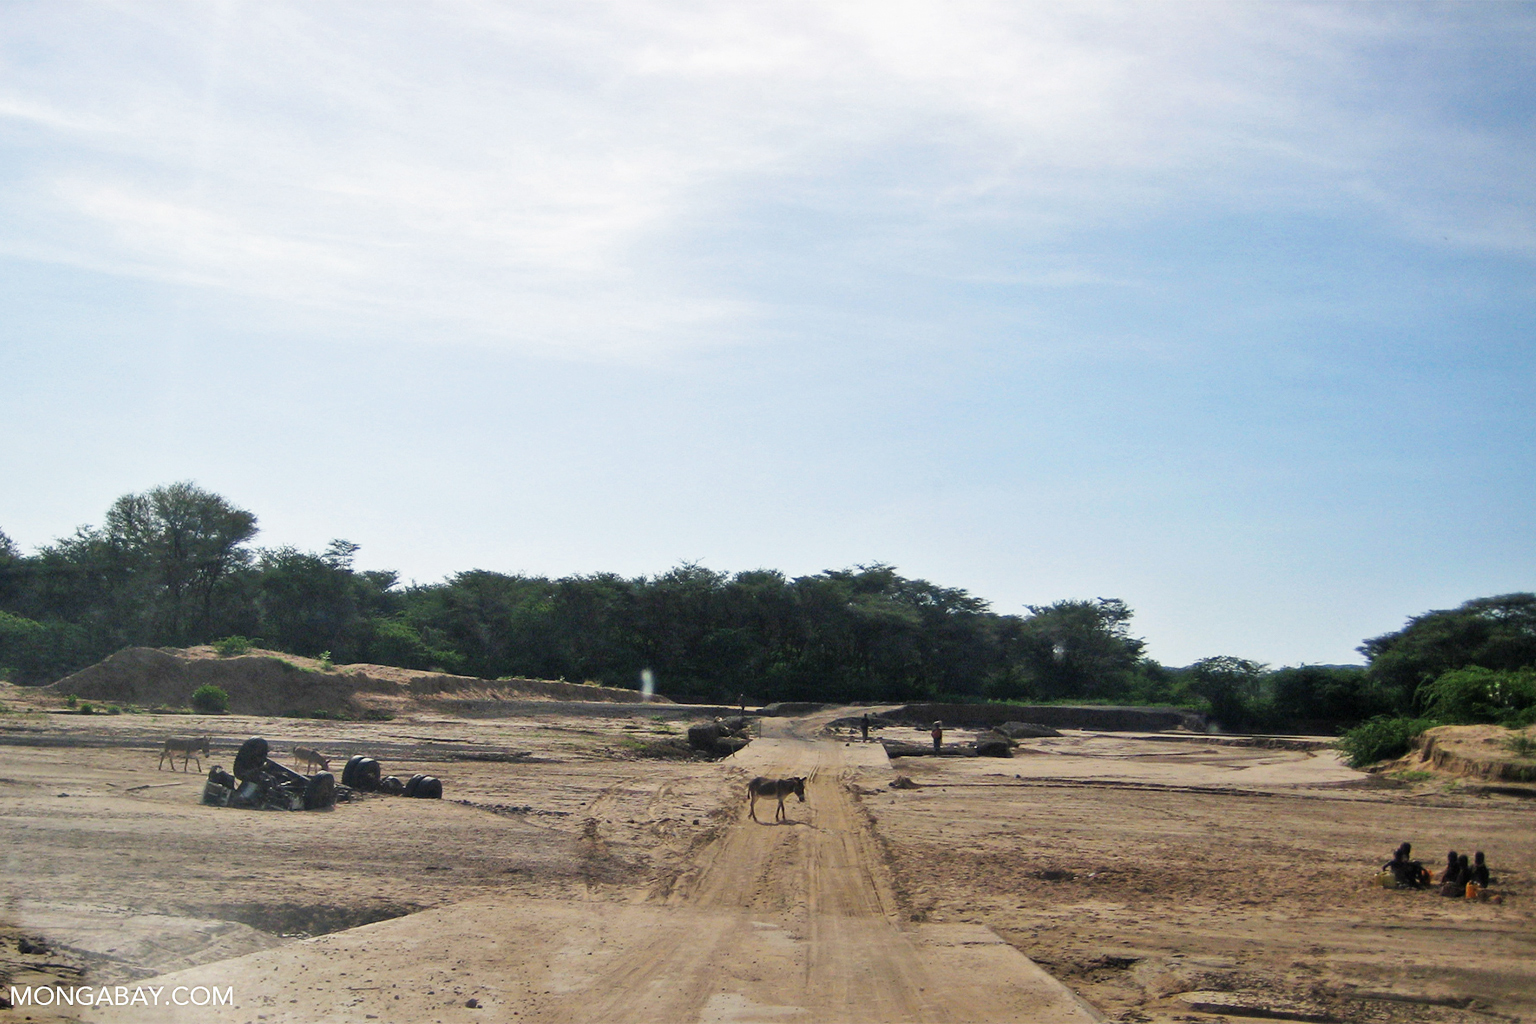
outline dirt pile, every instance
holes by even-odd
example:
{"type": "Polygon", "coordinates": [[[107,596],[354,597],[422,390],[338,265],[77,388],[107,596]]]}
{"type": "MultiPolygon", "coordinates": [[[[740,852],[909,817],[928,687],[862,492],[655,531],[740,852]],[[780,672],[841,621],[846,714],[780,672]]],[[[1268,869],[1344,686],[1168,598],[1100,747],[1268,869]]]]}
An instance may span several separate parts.
{"type": "Polygon", "coordinates": [[[1458,776],[1497,781],[1536,783],[1536,728],[1513,730],[1496,725],[1473,725],[1469,726],[1443,726],[1428,730],[1414,741],[1414,749],[1408,756],[1384,766],[1387,770],[1432,770],[1458,776]]]}
{"type": "Polygon", "coordinates": [[[536,699],[638,703],[642,696],[636,691],[555,681],[516,679],[498,681],[366,664],[331,667],[318,660],[255,648],[242,656],[222,657],[209,646],[183,649],[130,648],[37,691],[57,696],[74,695],[88,700],[155,707],[184,707],[200,686],[215,685],[230,695],[230,712],[257,715],[314,714],[361,716],[403,710],[406,705],[427,705],[462,713],[491,710],[502,701],[536,699]]]}

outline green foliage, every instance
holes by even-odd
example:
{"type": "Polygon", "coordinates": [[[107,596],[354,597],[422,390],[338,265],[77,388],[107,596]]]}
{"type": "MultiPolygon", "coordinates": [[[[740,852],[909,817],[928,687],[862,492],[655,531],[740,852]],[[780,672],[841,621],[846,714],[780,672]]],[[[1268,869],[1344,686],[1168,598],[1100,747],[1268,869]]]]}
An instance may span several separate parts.
{"type": "Polygon", "coordinates": [[[1471,724],[1516,721],[1529,709],[1536,708],[1536,670],[1528,668],[1512,671],[1498,671],[1476,666],[1470,666],[1445,673],[1419,688],[1417,698],[1426,715],[1449,724],[1471,724]]]}
{"type": "Polygon", "coordinates": [[[1441,724],[1433,719],[1379,716],[1348,731],[1340,738],[1338,746],[1345,755],[1347,763],[1354,768],[1361,768],[1379,761],[1397,758],[1408,752],[1413,740],[1427,730],[1441,724]]]}
{"type": "Polygon", "coordinates": [[[71,694],[66,696],[65,701],[66,706],[72,709],[76,708],[78,703],[77,695],[71,694]]]}
{"type": "Polygon", "coordinates": [[[1391,714],[1395,709],[1393,698],[1373,682],[1363,667],[1347,666],[1307,665],[1278,669],[1268,674],[1265,681],[1271,703],[1272,719],[1277,723],[1331,723],[1353,725],[1378,715],[1391,714]]]}
{"type": "Polygon", "coordinates": [[[86,715],[90,715],[95,713],[95,708],[90,702],[80,702],[80,703],[77,709],[77,714],[86,715]]]}
{"type": "Polygon", "coordinates": [[[222,656],[245,653],[246,637],[262,636],[261,645],[321,659],[323,669],[364,661],[492,678],[568,679],[632,688],[648,670],[668,697],[711,702],[974,700],[1147,703],[1206,707],[1226,728],[1328,728],[1417,712],[1416,695],[1455,718],[1490,714],[1505,722],[1536,721],[1536,706],[1499,692],[1443,694],[1429,685],[1468,667],[1511,673],[1536,664],[1536,594],[1501,595],[1414,617],[1402,630],[1364,642],[1369,667],[1307,666],[1270,672],[1242,658],[1207,658],[1186,669],[1165,668],[1145,656],[1144,641],[1131,633],[1132,610],[1119,599],[1066,600],[1001,615],[965,591],[902,576],[891,566],[875,564],[793,578],[769,569],[728,574],[687,563],[650,579],[604,573],[555,579],[470,570],[437,584],[399,588],[396,573],[356,569],[357,544],[336,539],[319,552],[249,548],[256,516],[188,482],[120,497],[99,528],[85,527],[27,557],[0,533],[0,673],[23,683],[58,679],[127,645],[165,646],[214,641],[222,656]]]}
{"type": "Polygon", "coordinates": [[[253,641],[243,636],[231,635],[215,641],[212,645],[221,657],[232,657],[247,654],[255,645],[253,641]]]}
{"type": "Polygon", "coordinates": [[[1029,617],[1001,624],[1002,639],[1017,659],[1011,672],[994,680],[989,692],[995,697],[1050,701],[1065,698],[1123,698],[1137,686],[1145,641],[1131,636],[1128,628],[1133,612],[1119,599],[1099,598],[1095,600],[1063,600],[1048,606],[1029,606],[1029,617]]]}
{"type": "Polygon", "coordinates": [[[0,610],[0,665],[4,665],[9,681],[25,684],[43,683],[66,674],[75,664],[81,652],[88,647],[84,630],[70,623],[58,621],[41,622],[0,610]]]}
{"type": "Polygon", "coordinates": [[[365,641],[361,660],[412,669],[425,670],[439,665],[450,672],[461,672],[464,668],[464,658],[455,651],[429,645],[416,626],[402,617],[376,618],[371,623],[371,632],[365,641]]]}
{"type": "Polygon", "coordinates": [[[229,696],[223,689],[211,684],[205,684],[197,689],[191,696],[190,705],[196,711],[207,714],[217,714],[226,712],[229,704],[229,696]]]}
{"type": "Polygon", "coordinates": [[[1503,671],[1536,666],[1536,594],[1522,592],[1467,601],[1455,609],[1430,611],[1411,618],[1402,630],[1367,640],[1359,649],[1369,660],[1369,673],[1374,683],[1394,695],[1398,708],[1408,710],[1418,689],[1451,671],[1471,666],[1503,671]]]}
{"type": "Polygon", "coordinates": [[[141,603],[153,627],[174,642],[186,642],[195,624],[206,630],[212,624],[216,590],[230,572],[250,559],[244,545],[256,532],[256,516],[189,482],[179,482],[119,498],[106,513],[104,535],[107,559],[121,588],[141,603]]]}
{"type": "Polygon", "coordinates": [[[1231,656],[1216,656],[1199,660],[1187,670],[1191,680],[1191,689],[1208,702],[1211,715],[1223,726],[1230,729],[1241,729],[1253,726],[1266,717],[1262,702],[1262,685],[1266,666],[1255,661],[1231,656]]]}

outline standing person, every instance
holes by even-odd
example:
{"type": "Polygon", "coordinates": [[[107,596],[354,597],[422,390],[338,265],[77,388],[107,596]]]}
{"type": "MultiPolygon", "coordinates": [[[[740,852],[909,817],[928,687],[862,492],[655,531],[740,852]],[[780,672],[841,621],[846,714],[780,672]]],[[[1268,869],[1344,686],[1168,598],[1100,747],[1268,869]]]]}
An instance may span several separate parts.
{"type": "Polygon", "coordinates": [[[943,739],[943,729],[941,721],[934,721],[931,733],[935,754],[940,753],[943,739]]]}
{"type": "Polygon", "coordinates": [[[865,713],[862,718],[861,726],[862,734],[862,741],[867,743],[869,738],[869,727],[870,723],[868,713],[865,713]]]}

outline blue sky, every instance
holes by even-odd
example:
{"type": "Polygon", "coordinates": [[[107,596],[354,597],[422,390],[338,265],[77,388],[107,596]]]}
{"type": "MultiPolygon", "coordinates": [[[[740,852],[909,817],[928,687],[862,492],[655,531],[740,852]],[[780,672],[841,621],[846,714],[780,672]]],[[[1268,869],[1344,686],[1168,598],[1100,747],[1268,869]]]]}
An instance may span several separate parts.
{"type": "Polygon", "coordinates": [[[1427,609],[1536,585],[1532,316],[1536,246],[1536,9],[1527,4],[507,3],[19,3],[0,6],[0,527],[27,550],[94,522],[117,495],[189,478],[258,514],[263,544],[318,548],[339,535],[362,545],[358,563],[427,583],[456,571],[656,574],[687,559],[725,572],[773,566],[793,575],[874,562],[986,597],[1002,613],[1067,597],[1123,597],[1153,656],[1171,664],[1230,653],[1278,664],[1356,661],[1355,645],[1427,609]]]}

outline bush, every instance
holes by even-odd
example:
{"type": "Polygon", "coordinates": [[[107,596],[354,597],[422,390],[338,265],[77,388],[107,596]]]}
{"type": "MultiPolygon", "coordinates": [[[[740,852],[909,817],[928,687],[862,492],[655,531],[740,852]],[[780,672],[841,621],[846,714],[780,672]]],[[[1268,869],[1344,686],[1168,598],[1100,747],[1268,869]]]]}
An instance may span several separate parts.
{"type": "Polygon", "coordinates": [[[7,680],[25,685],[32,685],[55,679],[91,660],[86,631],[80,626],[59,621],[41,622],[0,611],[0,663],[5,666],[4,675],[7,680]]]}
{"type": "Polygon", "coordinates": [[[213,642],[212,646],[221,657],[241,656],[247,653],[254,647],[254,642],[248,638],[237,635],[232,635],[213,642]]]}
{"type": "Polygon", "coordinates": [[[1477,666],[1469,666],[1444,673],[1432,682],[1420,687],[1417,696],[1427,714],[1449,724],[1471,724],[1518,721],[1536,704],[1536,670],[1528,668],[1500,671],[1477,666]]]}
{"type": "Polygon", "coordinates": [[[1361,768],[1379,761],[1400,757],[1408,751],[1414,738],[1441,723],[1430,718],[1395,718],[1379,716],[1343,734],[1338,745],[1343,752],[1350,767],[1361,768]]]}
{"type": "Polygon", "coordinates": [[[211,714],[223,713],[227,711],[229,703],[229,696],[224,690],[211,684],[206,684],[195,691],[191,696],[190,703],[194,710],[204,713],[211,714]]]}

